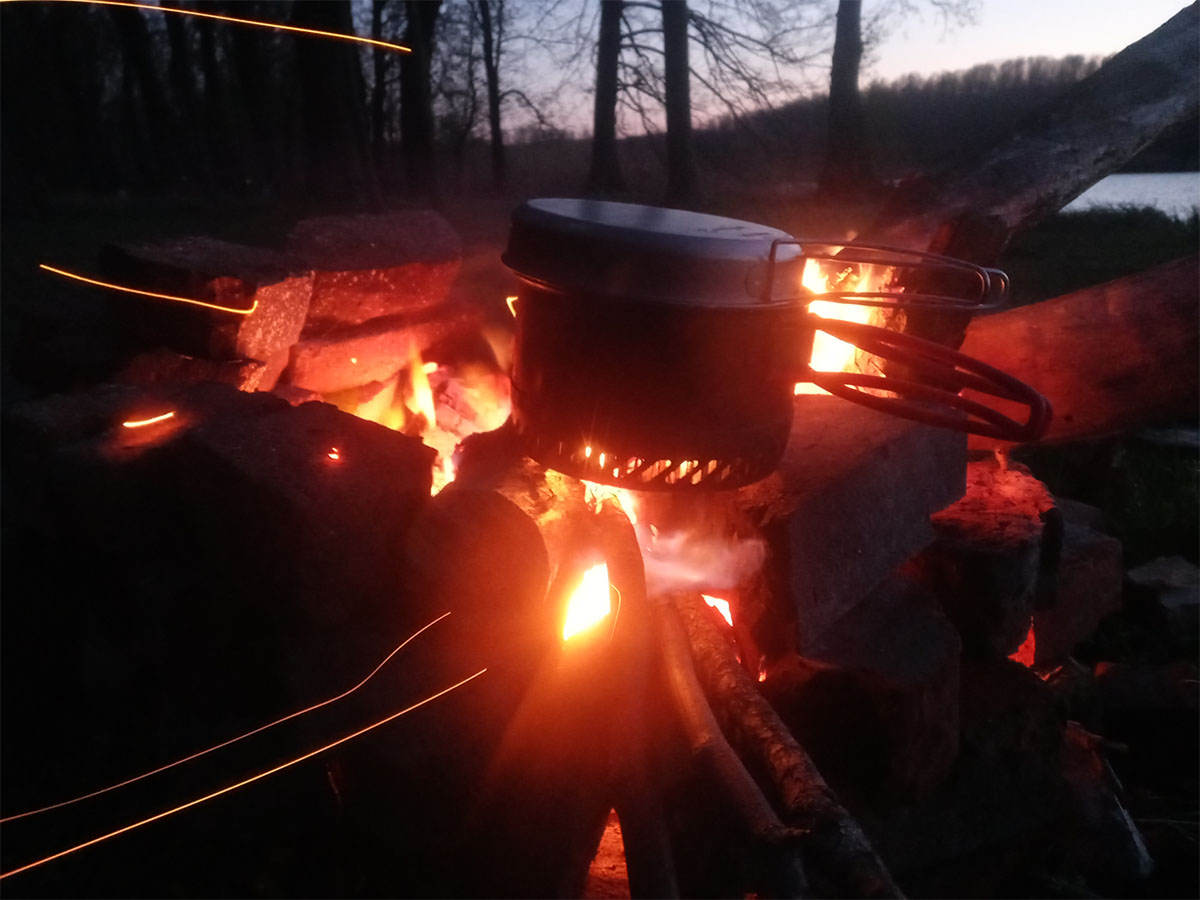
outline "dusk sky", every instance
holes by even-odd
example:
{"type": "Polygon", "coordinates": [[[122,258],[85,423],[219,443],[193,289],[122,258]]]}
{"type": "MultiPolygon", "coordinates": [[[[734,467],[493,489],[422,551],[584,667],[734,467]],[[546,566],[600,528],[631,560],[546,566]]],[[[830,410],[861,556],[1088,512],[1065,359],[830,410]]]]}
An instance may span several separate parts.
{"type": "MultiPolygon", "coordinates": [[[[873,55],[875,60],[864,80],[890,80],[913,71],[923,74],[968,68],[977,64],[1025,56],[1111,55],[1152,31],[1186,6],[1185,0],[982,0],[976,24],[946,30],[934,13],[925,11],[923,17],[911,16],[882,42],[873,55]]],[[[864,15],[868,15],[875,3],[865,0],[864,15]]]]}

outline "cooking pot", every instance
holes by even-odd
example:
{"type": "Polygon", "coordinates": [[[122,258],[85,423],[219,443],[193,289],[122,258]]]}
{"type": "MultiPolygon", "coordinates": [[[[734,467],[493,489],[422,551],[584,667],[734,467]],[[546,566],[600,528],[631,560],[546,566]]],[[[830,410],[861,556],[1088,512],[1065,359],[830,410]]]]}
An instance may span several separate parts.
{"type": "Polygon", "coordinates": [[[949,258],[882,247],[801,240],[777,229],[724,217],[639,205],[580,199],[536,199],[514,210],[504,262],[519,276],[513,372],[513,422],[532,456],[547,466],[589,480],[642,490],[684,487],[731,488],[766,477],[780,461],[792,426],[794,383],[808,380],[838,396],[910,419],[1010,440],[1029,440],[1043,432],[1050,414],[1046,398],[1013,377],[949,348],[883,328],[822,318],[808,311],[812,299],[901,308],[918,305],[972,310],[997,304],[1008,288],[1004,273],[949,258]],[[904,368],[904,377],[814,371],[809,366],[815,331],[821,330],[904,368]],[[1022,423],[958,392],[966,388],[1025,405],[1029,414],[1022,423]],[[839,289],[847,273],[869,270],[885,273],[880,289],[862,293],[839,289]],[[832,276],[829,289],[818,295],[802,286],[806,265],[823,266],[832,276]]]}

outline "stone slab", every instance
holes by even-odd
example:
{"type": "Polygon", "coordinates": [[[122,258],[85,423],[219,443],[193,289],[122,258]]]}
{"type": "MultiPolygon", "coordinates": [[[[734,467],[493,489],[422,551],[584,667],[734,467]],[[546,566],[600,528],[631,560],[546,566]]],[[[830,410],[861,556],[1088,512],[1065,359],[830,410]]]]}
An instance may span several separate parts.
{"type": "Polygon", "coordinates": [[[248,316],[157,299],[124,295],[125,326],[151,346],[160,344],[186,354],[220,360],[247,358],[269,361],[298,340],[309,310],[313,277],[303,262],[279,253],[195,235],[148,243],[112,244],[102,248],[99,265],[106,280],[144,290],[185,297],[236,309],[247,309],[257,304],[248,316]]]}
{"type": "Polygon", "coordinates": [[[966,464],[966,439],[962,434],[910,422],[830,396],[804,395],[795,397],[795,418],[785,455],[774,475],[738,491],[737,503],[769,540],[769,564],[778,574],[777,590],[791,597],[797,650],[803,653],[815,646],[824,632],[901,564],[934,539],[929,516],[963,495],[966,464]]]}
{"type": "Polygon", "coordinates": [[[462,253],[461,242],[453,227],[439,214],[431,210],[421,209],[375,214],[318,217],[300,221],[288,236],[288,251],[304,259],[316,272],[309,320],[305,330],[308,336],[321,336],[332,328],[361,324],[376,318],[412,313],[442,303],[457,274],[462,253]]]}
{"type": "Polygon", "coordinates": [[[400,315],[374,319],[364,324],[329,331],[324,336],[302,340],[292,348],[290,362],[282,377],[284,383],[323,394],[346,390],[373,382],[385,382],[398,371],[410,364],[414,352],[423,354],[434,344],[474,329],[480,320],[476,307],[464,305],[444,306],[410,315],[400,315]]]}

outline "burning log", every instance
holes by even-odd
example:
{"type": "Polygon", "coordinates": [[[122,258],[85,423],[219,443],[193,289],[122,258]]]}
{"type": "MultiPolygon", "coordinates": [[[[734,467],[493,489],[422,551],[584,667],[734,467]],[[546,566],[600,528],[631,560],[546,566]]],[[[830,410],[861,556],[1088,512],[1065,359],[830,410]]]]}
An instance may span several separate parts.
{"type": "Polygon", "coordinates": [[[410,314],[438,305],[445,297],[458,270],[462,245],[455,231],[443,217],[431,210],[406,210],[379,215],[333,216],[301,220],[288,236],[287,248],[315,270],[312,301],[305,331],[306,337],[322,336],[332,328],[361,325],[373,319],[410,314]]]}
{"type": "MultiPolygon", "coordinates": [[[[1100,437],[1155,421],[1194,413],[1200,400],[1195,373],[1200,365],[1200,323],[1198,317],[1197,286],[1200,281],[1200,258],[1194,256],[1170,262],[1147,271],[1053,299],[976,319],[969,325],[963,351],[976,354],[1037,387],[1051,402],[1055,413],[1042,440],[1048,442],[1100,437]]],[[[995,440],[971,437],[971,446],[996,446],[995,440]]]]}
{"type": "Polygon", "coordinates": [[[696,596],[679,594],[671,599],[686,629],[696,674],[724,723],[723,727],[756,771],[769,780],[783,809],[783,820],[803,834],[798,843],[808,873],[832,891],[862,897],[901,897],[901,893],[860,828],[831,791],[803,748],[799,745],[735,657],[727,641],[718,633],[710,611],[696,596]]]}
{"type": "Polygon", "coordinates": [[[129,299],[126,306],[131,330],[153,345],[165,345],[185,354],[220,360],[252,359],[267,362],[274,360],[298,339],[308,313],[313,274],[297,259],[263,249],[253,248],[205,237],[186,237],[153,243],[107,245],[100,253],[100,272],[117,283],[138,289],[195,298],[233,310],[254,310],[246,315],[153,299],[129,299]]]}

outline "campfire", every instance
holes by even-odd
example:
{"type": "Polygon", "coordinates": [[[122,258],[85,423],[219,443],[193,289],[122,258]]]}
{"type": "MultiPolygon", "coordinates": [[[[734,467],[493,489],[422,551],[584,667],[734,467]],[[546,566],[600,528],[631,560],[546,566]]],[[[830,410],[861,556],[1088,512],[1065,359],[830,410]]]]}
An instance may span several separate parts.
{"type": "MultiPolygon", "coordinates": [[[[96,745],[62,761],[47,748],[77,746],[60,723],[7,761],[31,773],[6,799],[5,871],[49,894],[88,875],[81,860],[102,858],[101,886],[118,891],[131,870],[168,884],[181,852],[193,865],[251,844],[253,880],[265,893],[350,892],[414,895],[583,896],[600,839],[620,837],[631,896],[901,896],[900,883],[934,891],[989,884],[1004,867],[1045,865],[1051,849],[1083,870],[1142,875],[1150,863],[1104,770],[1102,741],[1061,716],[1053,692],[1071,650],[1120,599],[1120,545],[1075,521],[1004,449],[1075,424],[1052,418],[1039,381],[954,329],[1004,300],[1008,277],[989,266],[904,247],[931,246],[990,262],[991,254],[958,248],[983,226],[932,241],[917,210],[876,228],[877,241],[806,240],[756,223],[621,203],[544,198],[517,207],[504,260],[517,287],[468,301],[453,292],[463,247],[447,221],[427,210],[298,222],[281,252],[198,237],[105,247],[95,277],[53,265],[46,277],[80,276],[119,310],[129,352],[111,382],[15,406],[5,453],[29,476],[13,493],[31,521],[25,566],[47,578],[47,603],[79,597],[61,627],[81,630],[87,652],[49,663],[40,640],[17,648],[19,666],[96,745]]],[[[1154,301],[1175,310],[1194,269],[1173,268],[1154,301]]],[[[43,710],[15,706],[18,724],[40,723],[43,710]]],[[[983,328],[1015,327],[1000,311],[983,328]]]]}

